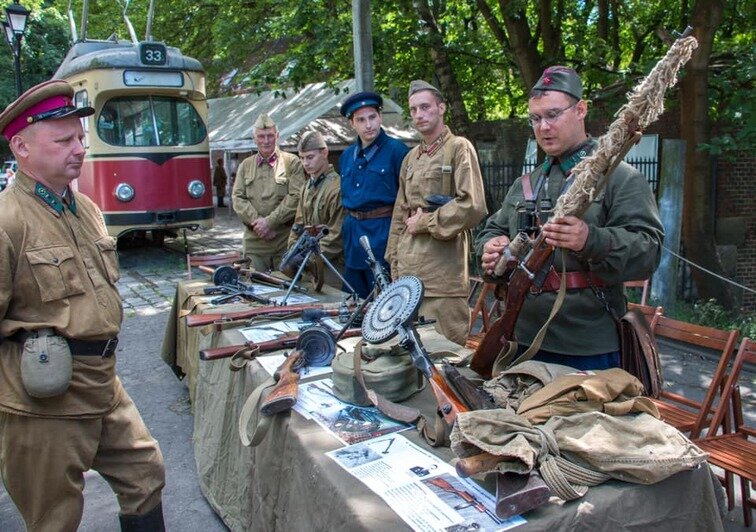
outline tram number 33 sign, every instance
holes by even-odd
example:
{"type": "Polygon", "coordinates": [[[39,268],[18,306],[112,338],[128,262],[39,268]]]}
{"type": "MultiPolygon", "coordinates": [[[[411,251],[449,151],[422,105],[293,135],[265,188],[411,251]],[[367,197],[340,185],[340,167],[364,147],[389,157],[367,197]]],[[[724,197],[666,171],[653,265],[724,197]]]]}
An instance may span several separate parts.
{"type": "Polygon", "coordinates": [[[166,48],[165,45],[157,43],[140,43],[140,59],[143,65],[165,65],[167,58],[166,48]]]}

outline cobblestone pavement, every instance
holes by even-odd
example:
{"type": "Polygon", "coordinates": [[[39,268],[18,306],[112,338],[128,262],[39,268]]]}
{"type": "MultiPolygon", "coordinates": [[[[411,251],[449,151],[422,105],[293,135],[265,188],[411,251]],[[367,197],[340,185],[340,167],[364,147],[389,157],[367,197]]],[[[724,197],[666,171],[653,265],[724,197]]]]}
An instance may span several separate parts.
{"type": "Polygon", "coordinates": [[[193,253],[217,253],[228,251],[240,250],[243,231],[243,226],[231,209],[221,208],[216,211],[215,227],[207,231],[186,231],[186,240],[182,231],[176,238],[166,238],[163,248],[148,245],[144,240],[124,241],[120,243],[119,252],[121,271],[121,278],[118,284],[126,317],[152,315],[169,310],[173,299],[177,282],[188,278],[188,272],[186,266],[186,251],[193,253]]]}

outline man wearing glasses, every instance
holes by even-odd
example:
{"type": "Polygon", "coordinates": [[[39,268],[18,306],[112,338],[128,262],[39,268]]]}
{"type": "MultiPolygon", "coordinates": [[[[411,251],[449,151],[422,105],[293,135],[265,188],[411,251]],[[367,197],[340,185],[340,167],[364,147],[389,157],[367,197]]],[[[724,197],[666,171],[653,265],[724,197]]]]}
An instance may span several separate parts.
{"type": "Polygon", "coordinates": [[[530,345],[551,311],[559,289],[563,261],[566,267],[566,297],[562,307],[549,326],[541,348],[533,359],[562,364],[582,369],[602,369],[619,366],[619,341],[612,313],[619,317],[626,312],[622,281],[648,278],[659,263],[664,234],[654,196],[644,177],[629,164],[622,162],[610,177],[605,190],[597,196],[582,218],[568,216],[547,220],[557,200],[571,185],[571,169],[582,159],[596,150],[597,142],[585,133],[587,103],[582,98],[582,83],[576,72],[568,67],[556,66],[546,69],[528,96],[529,120],[539,145],[547,156],[545,161],[530,174],[522,176],[510,188],[501,208],[491,216],[476,240],[476,250],[485,274],[492,275],[494,267],[511,238],[523,231],[533,238],[540,230],[546,238],[546,243],[556,248],[552,262],[546,265],[545,280],[540,290],[531,290],[524,303],[515,331],[521,353],[530,345]],[[606,304],[599,298],[604,295],[606,304]]]}

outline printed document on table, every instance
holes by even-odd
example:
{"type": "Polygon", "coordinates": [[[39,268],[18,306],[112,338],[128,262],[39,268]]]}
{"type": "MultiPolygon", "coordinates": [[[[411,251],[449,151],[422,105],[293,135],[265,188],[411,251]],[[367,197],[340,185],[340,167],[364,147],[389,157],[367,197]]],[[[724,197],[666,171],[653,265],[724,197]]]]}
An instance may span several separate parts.
{"type": "Polygon", "coordinates": [[[299,384],[298,395],[294,410],[298,412],[305,417],[313,420],[343,443],[348,445],[408,429],[410,425],[393,420],[385,416],[374,407],[362,407],[343,402],[333,393],[333,381],[329,378],[299,384]]]}
{"type": "Polygon", "coordinates": [[[400,434],[391,434],[325,453],[383,499],[413,530],[425,532],[455,530],[499,531],[511,529],[527,522],[519,515],[504,521],[495,515],[495,498],[471,480],[459,478],[451,465],[412,443],[400,434]]]}
{"type": "Polygon", "coordinates": [[[339,332],[343,326],[330,318],[325,318],[315,322],[311,321],[293,320],[271,320],[247,327],[241,328],[238,330],[249,342],[258,343],[273,340],[286,336],[291,336],[298,335],[306,329],[315,325],[322,325],[334,332],[339,332]]]}

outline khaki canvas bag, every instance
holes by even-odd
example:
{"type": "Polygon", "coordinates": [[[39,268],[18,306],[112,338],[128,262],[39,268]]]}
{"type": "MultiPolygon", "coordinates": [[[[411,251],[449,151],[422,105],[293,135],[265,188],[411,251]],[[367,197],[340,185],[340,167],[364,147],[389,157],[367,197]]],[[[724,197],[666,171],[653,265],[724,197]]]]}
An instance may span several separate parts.
{"type": "Polygon", "coordinates": [[[360,406],[369,406],[373,404],[367,396],[365,388],[358,383],[355,375],[356,371],[361,371],[366,387],[393,402],[399,402],[405,400],[423,388],[422,376],[412,362],[409,352],[397,345],[387,346],[370,346],[361,341],[355,347],[354,352],[342,352],[335,357],[331,364],[333,372],[332,378],[334,394],[343,401],[360,406]]]}

